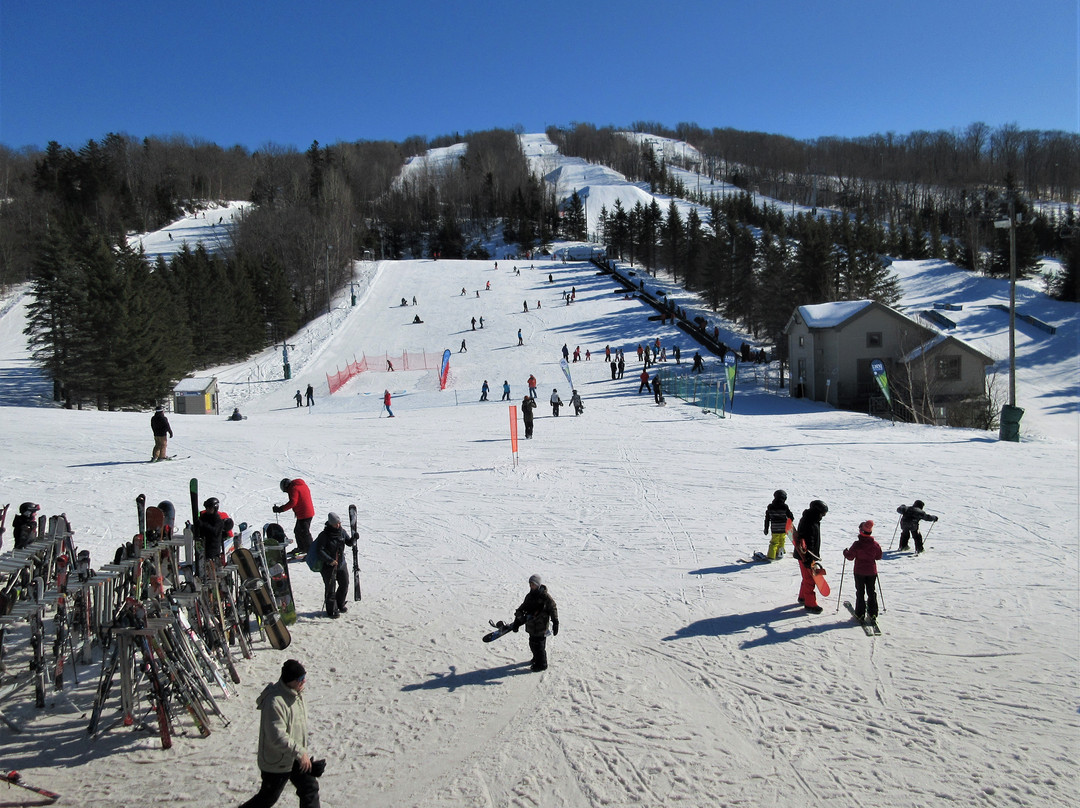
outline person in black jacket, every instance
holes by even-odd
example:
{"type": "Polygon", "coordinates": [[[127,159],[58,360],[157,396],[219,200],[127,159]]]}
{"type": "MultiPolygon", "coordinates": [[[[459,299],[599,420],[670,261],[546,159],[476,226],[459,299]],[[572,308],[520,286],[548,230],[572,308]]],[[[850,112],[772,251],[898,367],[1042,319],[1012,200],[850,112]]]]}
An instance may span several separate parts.
{"type": "Polygon", "coordinates": [[[919,529],[920,521],[937,522],[938,516],[930,515],[923,510],[925,503],[921,500],[915,500],[911,506],[898,506],[897,511],[901,516],[900,524],[901,532],[899,551],[905,551],[909,550],[909,538],[914,538],[916,554],[920,554],[924,551],[923,537],[919,529]]]}
{"type": "Polygon", "coordinates": [[[154,437],[155,444],[152,454],[152,462],[167,459],[167,439],[173,437],[171,426],[166,415],[165,415],[163,406],[158,405],[155,409],[155,412],[151,419],[151,426],[154,437]]]}
{"type": "Polygon", "coordinates": [[[559,634],[559,621],[556,603],[544,585],[539,575],[535,574],[529,577],[530,590],[522,603],[515,612],[515,619],[512,630],[517,631],[519,626],[524,625],[529,636],[529,644],[532,655],[531,671],[544,671],[547,667],[546,640],[549,624],[553,635],[559,634]]]}
{"type": "Polygon", "coordinates": [[[40,507],[36,503],[25,502],[20,505],[19,513],[12,519],[12,528],[14,545],[14,549],[23,549],[34,542],[36,534],[36,520],[35,516],[40,507]]]}
{"type": "Polygon", "coordinates": [[[794,519],[792,512],[786,504],[787,495],[784,490],[776,490],[773,499],[766,509],[764,523],[764,535],[772,534],[767,554],[768,559],[780,559],[785,553],[785,547],[788,521],[794,519]]]}
{"type": "Polygon", "coordinates": [[[525,431],[525,438],[530,440],[533,436],[534,422],[534,412],[536,405],[535,399],[529,396],[525,396],[522,401],[521,408],[525,431]]]}
{"type": "Polygon", "coordinates": [[[797,539],[795,553],[800,562],[800,568],[802,579],[798,600],[809,611],[818,614],[824,610],[817,603],[813,572],[815,565],[819,567],[821,538],[820,533],[820,521],[828,511],[827,505],[822,500],[813,500],[802,515],[797,528],[797,539]]]}
{"type": "Polygon", "coordinates": [[[218,498],[211,497],[203,502],[204,510],[199,513],[198,530],[198,539],[203,564],[199,571],[203,575],[207,574],[208,570],[207,564],[213,563],[218,570],[224,565],[224,547],[226,537],[230,535],[233,527],[233,520],[220,511],[220,504],[218,498]]]}
{"type": "Polygon", "coordinates": [[[357,539],[357,535],[350,536],[342,527],[340,516],[330,511],[323,529],[315,540],[318,544],[322,565],[320,570],[324,583],[324,598],[327,617],[336,619],[343,613],[348,612],[347,605],[349,585],[349,573],[344,551],[346,546],[352,546],[357,539]]]}

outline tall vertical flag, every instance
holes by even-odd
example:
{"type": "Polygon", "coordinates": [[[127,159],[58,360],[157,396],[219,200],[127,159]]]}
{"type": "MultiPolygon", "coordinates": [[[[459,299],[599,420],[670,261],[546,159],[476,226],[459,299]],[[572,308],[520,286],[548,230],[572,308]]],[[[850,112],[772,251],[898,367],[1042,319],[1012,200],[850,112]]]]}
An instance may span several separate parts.
{"type": "Polygon", "coordinates": [[[515,405],[509,406],[510,432],[512,451],[516,462],[516,457],[518,453],[518,420],[517,415],[518,411],[515,405]]]}
{"type": "Polygon", "coordinates": [[[570,386],[571,390],[574,389],[568,362],[565,358],[560,361],[560,366],[570,386]]]}
{"type": "Polygon", "coordinates": [[[874,359],[871,363],[871,369],[872,373],[888,403],[891,407],[891,395],[889,391],[889,386],[885,366],[881,359],[874,359]]]}
{"type": "Polygon", "coordinates": [[[728,352],[724,358],[724,365],[726,374],[728,397],[729,395],[729,405],[733,410],[733,403],[737,365],[737,360],[736,355],[732,352],[728,352]]]}
{"type": "Polygon", "coordinates": [[[445,349],[439,371],[440,389],[445,389],[447,383],[451,353],[449,349],[445,349]]]}

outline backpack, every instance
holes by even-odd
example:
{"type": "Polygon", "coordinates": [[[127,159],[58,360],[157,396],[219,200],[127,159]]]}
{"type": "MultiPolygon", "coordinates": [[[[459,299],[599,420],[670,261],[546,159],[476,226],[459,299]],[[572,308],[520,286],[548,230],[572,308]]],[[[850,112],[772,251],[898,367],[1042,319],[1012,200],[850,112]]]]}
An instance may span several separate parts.
{"type": "Polygon", "coordinates": [[[322,545],[321,538],[321,533],[312,543],[306,554],[305,560],[310,570],[314,572],[320,572],[323,564],[321,553],[322,545]]]}

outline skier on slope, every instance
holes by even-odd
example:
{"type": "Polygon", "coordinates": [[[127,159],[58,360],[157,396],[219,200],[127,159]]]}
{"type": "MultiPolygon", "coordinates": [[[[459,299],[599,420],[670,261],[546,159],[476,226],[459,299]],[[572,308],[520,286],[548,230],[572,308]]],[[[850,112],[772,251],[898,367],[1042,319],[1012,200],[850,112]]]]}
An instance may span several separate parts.
{"type": "Polygon", "coordinates": [[[909,537],[914,537],[916,554],[921,554],[924,550],[923,537],[919,529],[919,521],[936,522],[939,518],[935,515],[929,515],[923,510],[925,503],[917,498],[911,506],[900,505],[897,509],[897,513],[901,514],[900,526],[901,530],[901,535],[899,547],[899,551],[907,551],[909,547],[909,537]]]}
{"type": "Polygon", "coordinates": [[[529,644],[532,655],[531,670],[535,672],[546,670],[547,666],[546,640],[549,624],[553,635],[559,634],[559,620],[557,606],[538,574],[529,577],[530,590],[521,604],[515,612],[515,619],[512,625],[514,632],[523,624],[529,636],[529,644]]]}
{"type": "Polygon", "coordinates": [[[296,518],[294,533],[297,547],[290,554],[294,556],[306,555],[312,542],[310,527],[315,511],[309,487],[304,480],[299,478],[295,479],[283,478],[279,483],[280,490],[288,495],[288,501],[282,505],[274,505],[272,509],[275,515],[292,509],[296,518]]]}
{"type": "Polygon", "coordinates": [[[877,570],[876,562],[882,558],[882,550],[880,545],[872,536],[874,524],[872,520],[867,520],[860,524],[858,538],[851,546],[843,551],[844,558],[855,561],[853,568],[856,592],[855,615],[860,620],[867,618],[872,622],[876,620],[878,609],[876,588],[877,570]]]}
{"type": "MultiPolygon", "coordinates": [[[[798,600],[810,612],[819,614],[824,610],[817,603],[813,573],[815,564],[819,564],[821,540],[820,531],[820,521],[828,511],[828,507],[822,500],[814,500],[802,514],[797,529],[797,539],[795,554],[799,561],[802,578],[798,600]]],[[[824,571],[819,565],[818,570],[824,571]]]]}
{"type": "Polygon", "coordinates": [[[151,419],[151,427],[155,443],[152,455],[152,462],[168,459],[167,452],[167,439],[173,437],[171,426],[162,406],[158,404],[151,419]]]}
{"type": "Polygon", "coordinates": [[[787,526],[789,520],[793,521],[794,517],[786,503],[787,495],[783,489],[774,492],[773,499],[766,509],[765,513],[764,532],[767,536],[772,533],[767,555],[770,560],[780,559],[785,553],[787,526]]]}

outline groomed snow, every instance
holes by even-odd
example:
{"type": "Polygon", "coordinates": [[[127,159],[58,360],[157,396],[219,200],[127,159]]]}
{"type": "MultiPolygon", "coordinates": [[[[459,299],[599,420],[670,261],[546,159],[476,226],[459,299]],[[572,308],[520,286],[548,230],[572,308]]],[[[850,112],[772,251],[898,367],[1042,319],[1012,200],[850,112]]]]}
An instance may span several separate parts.
{"type": "MultiPolygon", "coordinates": [[[[330,761],[322,783],[323,805],[436,806],[1069,806],[1078,787],[1078,507],[1076,309],[1025,291],[1022,304],[1060,328],[1055,338],[1024,327],[1018,336],[1023,443],[1001,443],[992,433],[891,423],[786,397],[750,372],[740,378],[732,417],[720,419],[670,397],[664,409],[637,392],[636,344],[656,337],[692,356],[690,340],[584,263],[491,261],[412,261],[357,264],[358,307],[339,297],[332,316],[312,323],[292,340],[293,380],[282,380],[279,348],[228,368],[199,371],[222,381],[221,417],[171,415],[177,461],[150,465],[149,413],[70,412],[47,405],[48,385],[29,364],[21,335],[25,299],[0,307],[0,430],[2,501],[35,500],[49,514],[65,511],[97,566],[136,531],[135,496],[173,500],[185,515],[190,476],[238,521],[271,522],[281,476],[303,476],[312,488],[319,514],[360,506],[363,600],[336,622],[319,617],[321,581],[303,567],[293,567],[300,618],[286,653],[262,647],[241,666],[241,691],[207,740],[190,733],[164,753],[153,735],[118,728],[93,741],[84,732],[98,668],[79,667],[80,686],[39,712],[26,692],[0,707],[24,732],[0,724],[4,766],[64,795],[59,804],[73,806],[236,805],[257,790],[255,697],[288,657],[305,663],[313,753],[330,761]],[[843,549],[868,517],[885,548],[893,537],[897,506],[919,497],[939,517],[921,558],[888,552],[881,565],[884,636],[869,640],[838,605],[843,549]],[[816,497],[829,503],[822,544],[834,594],[816,617],[799,609],[797,564],[747,565],[736,561],[766,547],[762,511],[777,487],[785,488],[796,516],[816,497]],[[549,641],[550,670],[531,674],[524,632],[483,645],[488,619],[508,619],[534,573],[542,575],[559,604],[563,630],[549,641]],[[366,372],[330,397],[325,376],[352,358],[451,349],[451,385],[440,392],[435,371],[366,372]],[[519,404],[530,372],[540,380],[536,437],[511,454],[503,379],[519,404]],[[594,353],[570,368],[588,409],[553,419],[545,402],[552,388],[570,394],[558,366],[562,344],[594,353]],[[626,379],[614,383],[601,354],[607,344],[626,348],[626,379]],[[317,405],[297,410],[291,396],[312,382],[317,405]],[[382,390],[393,391],[395,420],[379,417],[382,390]],[[249,418],[237,424],[223,420],[235,405],[249,418]],[[567,307],[560,295],[573,286],[578,300],[567,307]],[[477,401],[485,378],[493,401],[477,401]]],[[[1002,361],[1003,315],[984,309],[1008,287],[932,262],[899,262],[906,306],[925,306],[937,298],[965,304],[957,335],[1002,361]]]]}

